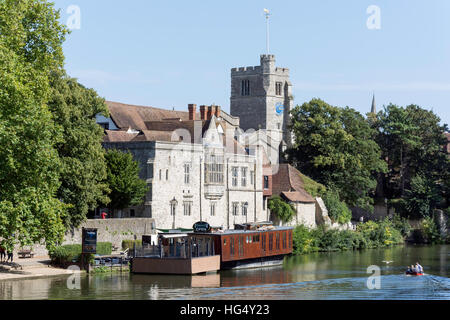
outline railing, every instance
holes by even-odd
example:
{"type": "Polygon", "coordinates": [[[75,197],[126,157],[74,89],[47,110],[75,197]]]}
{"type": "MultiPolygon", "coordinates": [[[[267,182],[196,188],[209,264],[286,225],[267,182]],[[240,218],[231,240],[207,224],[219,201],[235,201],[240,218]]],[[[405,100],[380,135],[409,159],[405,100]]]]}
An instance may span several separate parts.
{"type": "Polygon", "coordinates": [[[152,245],[138,246],[134,249],[130,250],[133,257],[137,257],[175,259],[186,259],[206,256],[210,256],[214,255],[214,243],[212,242],[207,246],[199,246],[195,244],[181,243],[183,244],[159,245],[152,245]]]}

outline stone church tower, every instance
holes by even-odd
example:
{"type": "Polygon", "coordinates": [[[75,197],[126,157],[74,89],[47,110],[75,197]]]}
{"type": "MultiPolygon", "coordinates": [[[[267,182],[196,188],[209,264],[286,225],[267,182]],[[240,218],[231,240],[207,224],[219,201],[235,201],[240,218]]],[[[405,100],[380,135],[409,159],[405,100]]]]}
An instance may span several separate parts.
{"type": "Polygon", "coordinates": [[[267,135],[270,136],[272,142],[277,144],[281,147],[291,145],[292,139],[288,127],[290,115],[288,114],[293,107],[292,87],[289,77],[289,69],[285,68],[280,68],[275,66],[275,56],[270,54],[264,54],[260,56],[260,66],[241,67],[231,69],[231,89],[230,110],[231,116],[236,116],[240,118],[240,127],[245,131],[252,129],[256,131],[260,129],[266,130],[267,135]]]}

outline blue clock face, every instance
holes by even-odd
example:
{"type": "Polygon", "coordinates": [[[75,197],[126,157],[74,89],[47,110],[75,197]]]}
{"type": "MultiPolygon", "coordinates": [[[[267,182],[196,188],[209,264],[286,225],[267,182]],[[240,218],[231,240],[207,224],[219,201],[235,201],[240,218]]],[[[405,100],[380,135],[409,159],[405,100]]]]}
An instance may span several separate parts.
{"type": "Polygon", "coordinates": [[[276,104],[275,107],[275,108],[277,115],[282,115],[284,111],[284,107],[282,103],[280,102],[276,104]]]}

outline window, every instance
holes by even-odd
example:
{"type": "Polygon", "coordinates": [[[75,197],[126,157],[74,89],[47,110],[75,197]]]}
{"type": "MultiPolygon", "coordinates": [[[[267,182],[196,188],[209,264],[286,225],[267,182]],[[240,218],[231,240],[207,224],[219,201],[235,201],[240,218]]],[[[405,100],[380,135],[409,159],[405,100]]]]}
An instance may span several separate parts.
{"type": "Polygon", "coordinates": [[[254,185],[254,171],[250,171],[250,173],[251,185],[254,185]]]}
{"type": "Polygon", "coordinates": [[[194,202],[190,201],[185,201],[184,203],[183,201],[183,206],[184,216],[189,216],[191,215],[192,207],[192,203],[194,202]]]}
{"type": "Polygon", "coordinates": [[[210,214],[211,216],[215,216],[216,210],[216,204],[217,203],[214,202],[210,203],[210,214]]]}
{"type": "Polygon", "coordinates": [[[282,94],[282,82],[277,82],[276,81],[275,86],[276,95],[281,96],[282,94]]]}
{"type": "Polygon", "coordinates": [[[159,173],[159,180],[162,180],[162,171],[160,168],[159,173]]]}
{"type": "Polygon", "coordinates": [[[242,214],[243,216],[247,216],[248,203],[246,202],[244,203],[242,203],[241,206],[242,214]]]}
{"type": "Polygon", "coordinates": [[[273,233],[270,233],[269,236],[269,251],[272,251],[273,249],[273,233]]]}
{"type": "Polygon", "coordinates": [[[175,204],[171,204],[171,211],[170,209],[171,216],[174,216],[176,212],[176,205],[175,204]]]}
{"type": "Polygon", "coordinates": [[[205,183],[208,184],[223,184],[223,168],[224,166],[223,161],[223,157],[221,156],[211,155],[206,157],[204,166],[205,170],[205,183]]]}
{"type": "Polygon", "coordinates": [[[230,255],[233,256],[234,256],[235,252],[234,245],[234,237],[230,237],[230,255]]]}
{"type": "Polygon", "coordinates": [[[189,163],[185,163],[184,166],[184,182],[185,184],[189,184],[190,182],[190,169],[191,165],[189,163]]]}
{"type": "Polygon", "coordinates": [[[281,130],[281,123],[277,123],[277,129],[280,130],[281,130]]]}
{"type": "Polygon", "coordinates": [[[250,84],[249,80],[242,80],[241,83],[241,95],[244,96],[249,96],[250,94],[250,84]]]}
{"type": "Polygon", "coordinates": [[[239,203],[237,202],[233,202],[232,205],[232,214],[235,216],[237,216],[239,212],[239,203]]]}
{"type": "Polygon", "coordinates": [[[246,167],[242,167],[241,170],[241,183],[242,187],[246,187],[247,183],[247,169],[246,167]]]}
{"type": "Polygon", "coordinates": [[[287,233],[285,232],[283,232],[283,239],[282,237],[283,243],[283,249],[286,249],[287,245],[287,233]]]}
{"type": "Polygon", "coordinates": [[[166,180],[168,180],[169,175],[169,171],[167,168],[166,173],[166,180]]]}
{"type": "Polygon", "coordinates": [[[237,167],[232,167],[232,185],[233,187],[237,187],[238,185],[238,172],[239,168],[237,167]]]}
{"type": "Polygon", "coordinates": [[[239,256],[243,256],[244,254],[244,236],[239,236],[238,241],[239,249],[238,247],[239,251],[239,256]]]}
{"type": "Polygon", "coordinates": [[[280,248],[280,234],[278,231],[276,234],[276,249],[279,250],[280,248]]]}
{"type": "Polygon", "coordinates": [[[269,189],[269,178],[268,176],[264,176],[264,189],[269,189]]]}

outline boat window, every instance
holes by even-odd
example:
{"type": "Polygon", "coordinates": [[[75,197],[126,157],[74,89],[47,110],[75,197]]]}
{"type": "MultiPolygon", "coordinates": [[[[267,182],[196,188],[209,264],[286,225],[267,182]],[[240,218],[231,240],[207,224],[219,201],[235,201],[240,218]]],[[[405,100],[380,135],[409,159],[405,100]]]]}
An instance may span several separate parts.
{"type": "Polygon", "coordinates": [[[280,248],[280,234],[278,231],[276,234],[276,249],[279,250],[280,248]]]}
{"type": "Polygon", "coordinates": [[[287,233],[285,232],[283,232],[283,249],[286,249],[287,245],[287,233]]]}
{"type": "Polygon", "coordinates": [[[270,233],[269,236],[269,251],[272,251],[273,249],[273,233],[270,233]]]}
{"type": "Polygon", "coordinates": [[[227,242],[225,238],[223,241],[223,244],[225,247],[227,242]]]}
{"type": "Polygon", "coordinates": [[[230,239],[230,255],[233,256],[234,256],[235,252],[234,247],[234,239],[232,236],[230,239]]]}

